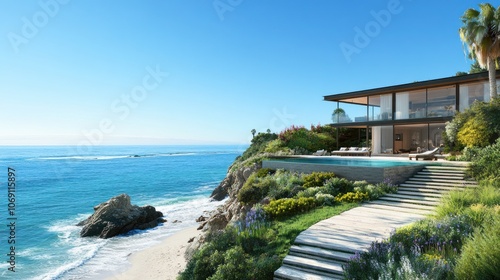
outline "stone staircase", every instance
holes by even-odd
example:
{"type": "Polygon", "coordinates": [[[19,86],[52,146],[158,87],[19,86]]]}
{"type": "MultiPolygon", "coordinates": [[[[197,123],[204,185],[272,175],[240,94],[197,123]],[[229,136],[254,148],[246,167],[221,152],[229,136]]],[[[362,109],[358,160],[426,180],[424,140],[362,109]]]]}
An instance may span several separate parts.
{"type": "Polygon", "coordinates": [[[391,231],[399,227],[410,224],[423,218],[434,211],[442,196],[451,190],[477,186],[476,182],[465,177],[466,166],[447,166],[429,165],[402,184],[396,194],[388,194],[375,201],[370,201],[358,207],[317,223],[298,235],[282,265],[274,274],[274,279],[309,279],[313,280],[332,279],[343,279],[342,265],[358,251],[366,251],[373,241],[382,240],[390,236],[391,231]]]}

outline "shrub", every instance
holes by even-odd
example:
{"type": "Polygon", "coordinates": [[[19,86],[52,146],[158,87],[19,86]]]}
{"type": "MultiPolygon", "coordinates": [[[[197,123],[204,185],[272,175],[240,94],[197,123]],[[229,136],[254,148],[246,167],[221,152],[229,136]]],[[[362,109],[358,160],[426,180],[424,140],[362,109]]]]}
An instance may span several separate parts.
{"type": "Polygon", "coordinates": [[[490,207],[500,204],[500,189],[493,186],[488,185],[484,185],[476,188],[471,188],[461,191],[458,190],[450,192],[442,199],[442,203],[436,208],[436,212],[438,217],[444,217],[450,215],[457,215],[462,214],[474,204],[481,204],[490,207]]]}
{"type": "Polygon", "coordinates": [[[471,118],[467,120],[458,133],[457,136],[458,141],[463,145],[467,147],[486,147],[489,143],[489,139],[490,135],[488,127],[484,119],[478,118],[471,118]]]}
{"type": "Polygon", "coordinates": [[[275,200],[272,200],[268,205],[264,206],[265,213],[274,218],[289,216],[302,212],[305,212],[312,209],[316,206],[316,200],[313,198],[306,198],[302,197],[300,198],[287,198],[275,200]]]}
{"type": "Polygon", "coordinates": [[[368,193],[364,192],[358,192],[348,192],[344,194],[340,194],[335,197],[339,202],[360,202],[364,201],[369,200],[370,197],[369,197],[368,193]]]}
{"type": "Polygon", "coordinates": [[[473,230],[469,223],[469,217],[463,216],[450,216],[440,220],[427,219],[399,229],[388,240],[373,243],[367,252],[359,253],[352,257],[344,267],[344,275],[349,279],[453,279],[453,266],[465,240],[469,237],[473,230]]]}
{"type": "Polygon", "coordinates": [[[458,260],[455,269],[457,279],[500,279],[500,233],[500,219],[498,215],[496,215],[492,223],[484,223],[484,229],[478,228],[475,231],[473,237],[464,244],[462,254],[458,260]]]}
{"type": "Polygon", "coordinates": [[[317,192],[314,196],[317,202],[317,204],[321,205],[332,206],[334,205],[336,201],[334,196],[329,194],[325,194],[321,192],[317,192]]]}
{"type": "Polygon", "coordinates": [[[394,179],[390,177],[386,177],[382,182],[377,184],[377,187],[379,187],[386,193],[396,193],[398,190],[398,186],[395,182],[394,184],[394,179]]]}
{"type": "Polygon", "coordinates": [[[272,176],[267,176],[263,178],[257,177],[257,173],[253,173],[247,180],[241,189],[238,193],[238,199],[241,203],[250,205],[258,202],[264,198],[268,193],[270,188],[276,187],[276,182],[272,176]]]}
{"type": "Polygon", "coordinates": [[[299,197],[315,197],[316,195],[317,194],[323,191],[324,187],[310,187],[312,188],[308,188],[301,191],[296,195],[299,197]]]}
{"type": "Polygon", "coordinates": [[[301,126],[292,126],[289,128],[287,128],[279,134],[279,138],[287,148],[294,149],[298,147],[307,151],[308,155],[312,152],[334,146],[335,140],[332,134],[326,129],[325,132],[317,132],[322,131],[315,128],[312,132],[301,126]]]}
{"type": "Polygon", "coordinates": [[[256,155],[260,153],[263,153],[266,147],[269,142],[278,138],[278,137],[279,136],[274,133],[259,133],[251,140],[251,144],[245,151],[239,159],[239,161],[243,161],[248,159],[251,157],[256,155]]]}
{"type": "Polygon", "coordinates": [[[479,151],[473,161],[470,167],[471,176],[479,180],[489,179],[496,181],[500,180],[500,168],[497,167],[500,166],[500,137],[494,144],[484,148],[479,151]]]}
{"type": "Polygon", "coordinates": [[[352,192],[354,189],[354,182],[348,180],[344,178],[340,178],[336,177],[330,179],[326,181],[324,185],[325,189],[325,193],[332,194],[330,195],[336,196],[339,194],[347,193],[348,192],[352,192]]]}
{"type": "Polygon", "coordinates": [[[335,177],[335,174],[331,172],[314,172],[312,173],[304,176],[303,178],[304,184],[303,183],[304,188],[319,187],[324,185],[326,181],[330,179],[335,177]]]}
{"type": "Polygon", "coordinates": [[[235,246],[237,242],[237,235],[235,230],[225,230],[223,231],[212,232],[207,235],[205,244],[196,252],[188,263],[184,272],[180,275],[178,279],[183,280],[201,280],[206,279],[215,273],[218,266],[224,263],[224,252],[229,249],[235,246]]]}
{"type": "Polygon", "coordinates": [[[371,200],[379,198],[381,196],[386,193],[383,189],[382,187],[370,184],[366,184],[368,185],[361,185],[354,187],[354,191],[357,192],[363,192],[367,193],[371,200]]]}
{"type": "Polygon", "coordinates": [[[236,246],[226,251],[223,255],[223,261],[217,266],[214,274],[206,279],[213,280],[232,279],[236,280],[241,279],[247,279],[247,274],[251,267],[250,261],[241,246],[236,246]]]}
{"type": "Polygon", "coordinates": [[[457,158],[457,160],[462,161],[473,161],[478,155],[481,149],[476,147],[465,147],[462,152],[462,155],[457,158]]]}
{"type": "Polygon", "coordinates": [[[264,152],[269,153],[280,153],[278,152],[286,153],[290,153],[290,149],[284,145],[283,141],[279,139],[274,139],[274,140],[267,142],[264,152]]]}
{"type": "Polygon", "coordinates": [[[482,102],[474,102],[468,109],[463,112],[457,112],[452,121],[446,124],[445,143],[448,145],[447,150],[459,151],[465,146],[478,146],[483,147],[489,144],[493,144],[496,139],[500,137],[500,102],[499,98],[495,98],[488,103],[482,102]]]}
{"type": "Polygon", "coordinates": [[[500,214],[499,212],[500,208],[500,207],[496,206],[497,207],[489,207],[483,204],[479,203],[480,204],[474,204],[472,205],[468,208],[463,211],[464,215],[468,216],[471,220],[471,222],[474,226],[478,226],[485,223],[489,223],[495,216],[500,214]]]}
{"type": "Polygon", "coordinates": [[[256,171],[256,175],[254,175],[258,178],[263,178],[274,173],[274,170],[267,168],[262,168],[256,171]]]}
{"type": "Polygon", "coordinates": [[[282,170],[278,170],[273,177],[276,182],[276,186],[269,189],[268,196],[273,199],[289,198],[294,196],[303,189],[302,185],[303,181],[300,175],[287,171],[282,170]]]}

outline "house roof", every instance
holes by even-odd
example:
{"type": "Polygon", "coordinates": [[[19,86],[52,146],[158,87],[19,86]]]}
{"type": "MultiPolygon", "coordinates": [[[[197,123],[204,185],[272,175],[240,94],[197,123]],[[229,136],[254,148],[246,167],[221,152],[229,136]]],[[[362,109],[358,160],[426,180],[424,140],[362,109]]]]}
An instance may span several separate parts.
{"type": "MultiPolygon", "coordinates": [[[[414,90],[423,89],[431,87],[436,87],[454,85],[458,83],[463,83],[478,82],[488,80],[488,72],[482,72],[480,73],[470,74],[437,79],[403,84],[385,87],[364,90],[342,93],[331,95],[324,96],[324,101],[339,101],[348,98],[364,97],[366,96],[391,93],[398,92],[414,90]]],[[[499,78],[500,76],[500,70],[497,70],[496,77],[499,78]]]]}

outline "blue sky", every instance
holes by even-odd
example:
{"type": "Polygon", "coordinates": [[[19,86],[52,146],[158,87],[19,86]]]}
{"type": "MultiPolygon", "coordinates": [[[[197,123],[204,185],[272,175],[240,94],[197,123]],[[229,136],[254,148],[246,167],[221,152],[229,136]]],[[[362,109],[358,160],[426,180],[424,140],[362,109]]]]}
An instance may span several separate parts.
{"type": "Polygon", "coordinates": [[[248,143],[251,138],[250,130],[264,131],[268,129],[277,132],[290,125],[328,124],[335,104],[322,101],[324,95],[452,76],[458,71],[468,71],[470,63],[465,57],[457,29],[461,26],[460,17],[467,8],[477,8],[480,1],[457,1],[451,4],[447,1],[378,0],[374,1],[284,0],[268,1],[261,0],[89,1],[65,0],[13,1],[1,0],[0,5],[0,125],[0,145],[202,144],[248,143]]]}

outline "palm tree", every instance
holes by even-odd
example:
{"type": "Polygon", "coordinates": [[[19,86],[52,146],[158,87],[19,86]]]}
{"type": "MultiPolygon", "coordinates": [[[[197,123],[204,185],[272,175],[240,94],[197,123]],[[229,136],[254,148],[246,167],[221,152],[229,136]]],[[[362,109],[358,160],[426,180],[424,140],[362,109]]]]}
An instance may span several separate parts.
{"type": "Polygon", "coordinates": [[[253,129],[251,130],[251,132],[254,139],[256,131],[257,130],[253,129]]]}
{"type": "Polygon", "coordinates": [[[496,79],[496,67],[495,63],[497,58],[500,57],[500,6],[496,9],[490,4],[487,3],[483,4],[479,4],[480,11],[471,8],[466,11],[461,18],[463,25],[459,30],[460,37],[464,44],[468,46],[469,51],[478,62],[481,67],[485,68],[489,71],[490,93],[490,97],[493,98],[497,96],[496,79]]]}

